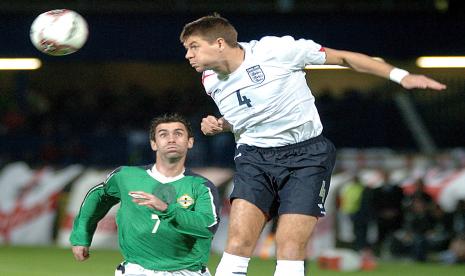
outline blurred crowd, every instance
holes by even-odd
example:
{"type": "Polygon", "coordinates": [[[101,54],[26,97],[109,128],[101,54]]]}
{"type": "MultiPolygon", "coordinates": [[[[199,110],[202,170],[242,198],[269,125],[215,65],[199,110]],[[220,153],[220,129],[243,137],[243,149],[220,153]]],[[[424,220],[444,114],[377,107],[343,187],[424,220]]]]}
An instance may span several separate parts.
{"type": "Polygon", "coordinates": [[[426,188],[422,178],[418,178],[408,190],[399,183],[391,182],[387,171],[381,171],[382,177],[381,183],[375,187],[368,185],[357,175],[339,191],[339,211],[351,219],[354,239],[351,247],[364,255],[378,256],[382,258],[394,258],[409,259],[417,261],[438,261],[449,264],[461,262],[465,262],[465,199],[458,200],[453,211],[447,212],[443,210],[434,197],[426,188]],[[377,230],[374,238],[370,237],[373,229],[377,230]]]}
{"type": "MultiPolygon", "coordinates": [[[[137,86],[132,86],[117,92],[104,90],[96,91],[50,91],[30,90],[24,95],[7,95],[0,97],[0,158],[3,162],[22,160],[32,164],[42,164],[65,165],[75,163],[100,166],[112,166],[129,163],[134,164],[143,163],[153,159],[147,140],[147,131],[150,120],[154,117],[169,112],[178,112],[188,117],[193,125],[198,142],[196,146],[203,149],[211,147],[201,145],[207,143],[216,144],[225,142],[233,144],[232,137],[216,137],[207,142],[199,132],[200,120],[204,115],[216,112],[214,105],[208,97],[186,91],[165,91],[156,93],[137,86]]],[[[200,165],[205,162],[203,155],[192,161],[200,165]]],[[[220,160],[220,164],[225,162],[220,160]]]]}
{"type": "MultiPolygon", "coordinates": [[[[80,163],[88,165],[113,166],[125,163],[136,164],[146,162],[151,159],[149,147],[145,138],[147,126],[151,118],[164,113],[176,111],[189,118],[195,130],[196,148],[190,158],[190,164],[196,166],[232,166],[234,142],[231,134],[209,137],[201,135],[199,127],[202,117],[211,114],[219,115],[212,100],[200,91],[171,90],[154,92],[133,84],[133,86],[114,91],[104,89],[84,92],[76,90],[54,91],[42,91],[38,89],[27,89],[20,93],[3,93],[0,99],[0,159],[5,161],[24,160],[31,164],[47,163],[57,165],[80,163]]],[[[338,95],[323,91],[317,95],[316,101],[325,129],[324,134],[333,141],[338,148],[349,147],[361,148],[374,147],[387,147],[395,149],[414,149],[416,144],[405,124],[391,94],[371,92],[365,93],[349,90],[338,95]]],[[[447,135],[447,130],[442,129],[440,134],[451,139],[447,144],[454,147],[454,140],[461,140],[459,135],[447,135]]]]}

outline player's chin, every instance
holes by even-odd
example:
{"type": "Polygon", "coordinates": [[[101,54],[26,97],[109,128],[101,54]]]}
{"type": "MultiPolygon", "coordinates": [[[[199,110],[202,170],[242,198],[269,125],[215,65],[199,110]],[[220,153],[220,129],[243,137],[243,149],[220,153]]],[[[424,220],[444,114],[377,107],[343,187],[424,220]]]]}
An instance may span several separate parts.
{"type": "Polygon", "coordinates": [[[200,66],[196,66],[193,68],[197,71],[195,72],[201,73],[206,70],[205,69],[205,68],[200,66]]]}
{"type": "Polygon", "coordinates": [[[183,154],[178,150],[170,150],[166,152],[166,155],[171,158],[176,158],[181,156],[183,154]]]}
{"type": "Polygon", "coordinates": [[[200,73],[204,71],[205,71],[205,67],[197,64],[195,64],[191,66],[196,70],[196,71],[200,73]]]}

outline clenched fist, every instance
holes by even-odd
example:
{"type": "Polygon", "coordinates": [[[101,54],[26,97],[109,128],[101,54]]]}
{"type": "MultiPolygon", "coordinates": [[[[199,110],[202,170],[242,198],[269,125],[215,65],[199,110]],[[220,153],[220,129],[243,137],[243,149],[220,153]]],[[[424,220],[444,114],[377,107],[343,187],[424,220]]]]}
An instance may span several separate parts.
{"type": "Polygon", "coordinates": [[[207,136],[215,135],[219,133],[227,131],[231,131],[232,128],[230,124],[223,117],[219,118],[210,115],[202,119],[201,126],[201,131],[202,131],[204,135],[209,135],[207,136]]]}

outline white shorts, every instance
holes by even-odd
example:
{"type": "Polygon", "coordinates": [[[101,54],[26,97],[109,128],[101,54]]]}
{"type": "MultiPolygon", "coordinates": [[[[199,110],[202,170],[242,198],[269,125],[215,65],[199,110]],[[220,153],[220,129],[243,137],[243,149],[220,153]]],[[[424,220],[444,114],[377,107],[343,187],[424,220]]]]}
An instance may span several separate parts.
{"type": "Polygon", "coordinates": [[[123,276],[121,275],[128,276],[211,276],[211,275],[207,267],[205,272],[199,271],[182,270],[174,271],[158,271],[146,269],[141,266],[137,264],[126,262],[127,263],[122,262],[120,266],[124,266],[124,273],[122,270],[118,269],[115,270],[115,276],[123,276]]]}

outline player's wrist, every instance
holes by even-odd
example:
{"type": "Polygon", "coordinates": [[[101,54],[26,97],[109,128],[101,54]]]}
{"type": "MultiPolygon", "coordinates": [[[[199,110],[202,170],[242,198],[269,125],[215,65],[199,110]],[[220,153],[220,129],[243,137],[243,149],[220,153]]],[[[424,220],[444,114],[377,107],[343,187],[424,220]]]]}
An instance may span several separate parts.
{"type": "Polygon", "coordinates": [[[159,210],[162,212],[166,212],[166,211],[168,208],[168,204],[163,202],[163,205],[162,203],[159,210]]]}
{"type": "Polygon", "coordinates": [[[408,75],[411,74],[407,71],[396,67],[392,69],[389,74],[389,78],[390,80],[399,84],[400,84],[403,79],[404,78],[408,75]]]}
{"type": "Polygon", "coordinates": [[[223,118],[225,117],[221,117],[219,120],[220,124],[221,124],[222,132],[231,132],[232,130],[232,125],[225,119],[223,118]]]}

